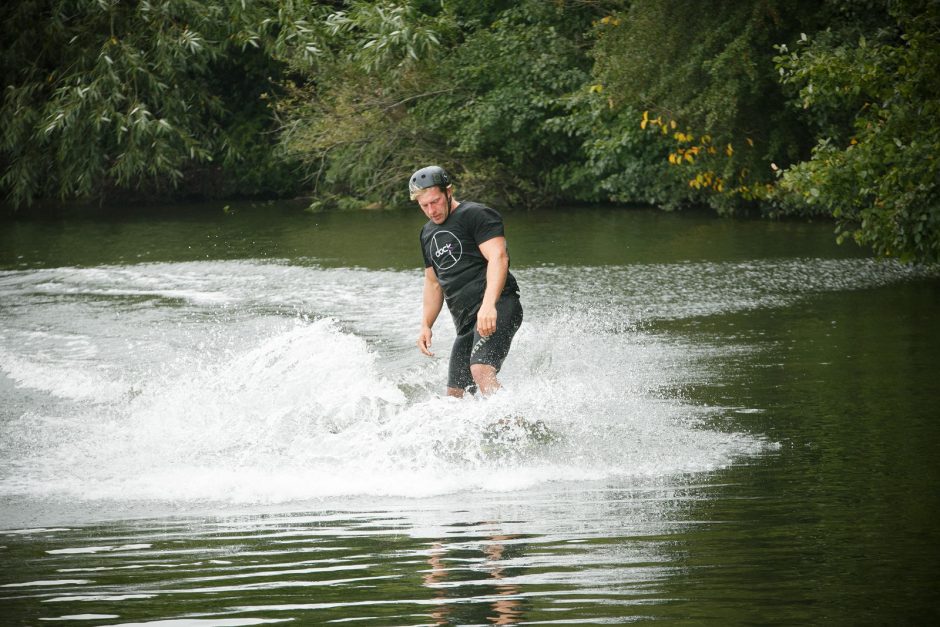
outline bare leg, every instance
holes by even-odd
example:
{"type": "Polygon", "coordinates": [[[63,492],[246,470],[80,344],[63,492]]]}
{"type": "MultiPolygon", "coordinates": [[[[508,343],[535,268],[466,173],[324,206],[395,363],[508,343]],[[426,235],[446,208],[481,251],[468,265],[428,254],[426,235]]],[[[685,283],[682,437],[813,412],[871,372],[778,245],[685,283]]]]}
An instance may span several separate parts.
{"type": "Polygon", "coordinates": [[[464,390],[460,388],[447,387],[447,395],[458,398],[462,398],[464,395],[464,390]]]}
{"type": "Polygon", "coordinates": [[[492,366],[484,364],[473,364],[470,368],[472,377],[482,395],[487,396],[499,389],[501,386],[496,377],[496,368],[492,366]]]}

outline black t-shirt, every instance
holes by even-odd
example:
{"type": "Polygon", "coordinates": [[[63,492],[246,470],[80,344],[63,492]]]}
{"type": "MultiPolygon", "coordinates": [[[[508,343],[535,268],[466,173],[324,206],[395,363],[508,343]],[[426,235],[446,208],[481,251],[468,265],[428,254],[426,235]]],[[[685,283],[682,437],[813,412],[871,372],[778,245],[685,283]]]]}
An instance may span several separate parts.
{"type": "MultiPolygon", "coordinates": [[[[421,232],[420,237],[425,267],[432,267],[442,288],[447,305],[459,334],[475,326],[475,318],[485,292],[487,261],[479,249],[479,245],[495,237],[504,236],[503,222],[499,213],[493,209],[475,202],[461,202],[442,224],[438,225],[428,220],[421,232]]],[[[511,273],[507,273],[506,282],[502,294],[518,294],[518,285],[511,273]]]]}

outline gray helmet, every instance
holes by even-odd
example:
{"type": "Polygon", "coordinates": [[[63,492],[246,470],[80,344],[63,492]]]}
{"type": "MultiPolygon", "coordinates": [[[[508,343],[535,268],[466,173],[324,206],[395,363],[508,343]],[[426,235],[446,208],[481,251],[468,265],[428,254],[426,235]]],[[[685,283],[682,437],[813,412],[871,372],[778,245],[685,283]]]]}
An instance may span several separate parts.
{"type": "Polygon", "coordinates": [[[418,193],[427,188],[435,186],[439,187],[443,190],[449,186],[451,182],[449,174],[442,168],[435,165],[431,165],[418,170],[410,177],[409,184],[410,199],[414,200],[418,193]]]}

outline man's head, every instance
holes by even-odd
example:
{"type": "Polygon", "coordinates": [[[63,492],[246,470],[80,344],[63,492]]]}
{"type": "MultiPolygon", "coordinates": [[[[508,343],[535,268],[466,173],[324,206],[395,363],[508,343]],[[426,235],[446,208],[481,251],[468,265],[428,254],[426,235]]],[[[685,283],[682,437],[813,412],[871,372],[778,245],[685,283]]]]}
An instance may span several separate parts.
{"type": "Polygon", "coordinates": [[[428,218],[436,224],[441,224],[449,217],[452,207],[452,187],[448,173],[441,167],[432,165],[417,170],[411,177],[409,181],[409,190],[411,199],[416,200],[428,218]]]}
{"type": "Polygon", "coordinates": [[[411,200],[417,200],[423,191],[433,187],[438,187],[441,191],[445,191],[451,186],[450,175],[442,168],[435,165],[431,165],[420,169],[413,173],[409,181],[409,189],[411,200]]]}

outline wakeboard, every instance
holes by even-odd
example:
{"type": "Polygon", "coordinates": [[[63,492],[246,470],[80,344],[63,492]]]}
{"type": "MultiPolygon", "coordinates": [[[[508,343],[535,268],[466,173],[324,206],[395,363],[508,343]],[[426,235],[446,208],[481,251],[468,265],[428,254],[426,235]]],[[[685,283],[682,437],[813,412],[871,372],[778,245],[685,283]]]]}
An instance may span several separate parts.
{"type": "Polygon", "coordinates": [[[482,432],[482,449],[488,456],[495,457],[517,454],[525,454],[531,452],[535,449],[555,443],[559,440],[559,436],[543,421],[539,419],[532,420],[521,416],[508,416],[499,419],[487,425],[482,432]]]}

